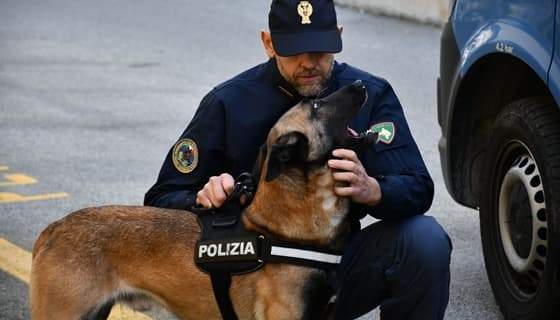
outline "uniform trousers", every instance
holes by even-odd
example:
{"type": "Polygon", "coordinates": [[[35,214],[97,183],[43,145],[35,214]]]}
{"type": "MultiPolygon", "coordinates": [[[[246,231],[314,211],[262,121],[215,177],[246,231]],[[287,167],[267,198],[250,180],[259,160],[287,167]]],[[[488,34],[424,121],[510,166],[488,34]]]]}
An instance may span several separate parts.
{"type": "Polygon", "coordinates": [[[337,295],[334,311],[334,316],[336,320],[354,319],[380,306],[381,320],[430,320],[443,319],[449,296],[451,242],[447,234],[434,218],[430,216],[419,215],[401,220],[391,221],[385,220],[379,221],[359,231],[352,239],[344,254],[336,281],[337,295]]]}

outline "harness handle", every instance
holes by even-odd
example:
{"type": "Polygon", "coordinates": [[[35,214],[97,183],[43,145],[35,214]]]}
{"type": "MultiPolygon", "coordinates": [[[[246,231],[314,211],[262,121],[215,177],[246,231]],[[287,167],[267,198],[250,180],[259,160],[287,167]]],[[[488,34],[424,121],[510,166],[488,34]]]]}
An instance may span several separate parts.
{"type": "MultiPolygon", "coordinates": [[[[239,175],[235,180],[234,189],[230,195],[229,195],[221,208],[226,207],[224,206],[231,204],[235,204],[239,205],[243,208],[247,207],[251,202],[254,196],[256,185],[253,177],[251,173],[244,172],[239,175]],[[244,204],[241,204],[240,199],[244,196],[245,200],[244,204]]],[[[211,208],[207,209],[200,205],[196,204],[191,207],[191,211],[197,214],[216,213],[216,210],[220,208],[211,208]]]]}
{"type": "Polygon", "coordinates": [[[239,175],[235,180],[234,190],[232,192],[227,198],[226,203],[231,203],[235,201],[240,204],[241,197],[245,196],[245,202],[241,207],[245,207],[249,205],[253,198],[255,190],[255,182],[253,177],[250,173],[244,172],[239,175]]]}

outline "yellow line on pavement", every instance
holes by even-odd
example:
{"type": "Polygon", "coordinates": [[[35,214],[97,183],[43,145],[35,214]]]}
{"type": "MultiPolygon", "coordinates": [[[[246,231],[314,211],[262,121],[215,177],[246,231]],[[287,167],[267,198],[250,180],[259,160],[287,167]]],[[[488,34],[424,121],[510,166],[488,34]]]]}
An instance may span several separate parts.
{"type": "MultiPolygon", "coordinates": [[[[28,284],[30,275],[32,258],[31,253],[15,245],[0,237],[0,269],[28,284]]],[[[109,318],[111,320],[150,320],[151,318],[141,313],[136,312],[122,305],[117,305],[113,308],[109,318]]]]}
{"type": "Polygon", "coordinates": [[[32,177],[28,176],[24,174],[5,174],[4,176],[9,181],[5,182],[0,182],[0,187],[10,186],[21,185],[25,185],[34,184],[38,182],[37,180],[32,177]]]}
{"type": "Polygon", "coordinates": [[[42,194],[31,196],[25,196],[15,193],[4,192],[0,192],[0,204],[5,203],[25,202],[30,201],[48,200],[62,198],[70,196],[68,194],[63,192],[59,193],[42,194]]]}
{"type": "Polygon", "coordinates": [[[7,241],[0,237],[0,268],[6,272],[14,276],[24,282],[29,283],[29,276],[31,269],[31,254],[28,252],[7,241]]]}
{"type": "Polygon", "coordinates": [[[9,170],[9,167],[7,166],[0,166],[0,171],[5,171],[9,170]]]}

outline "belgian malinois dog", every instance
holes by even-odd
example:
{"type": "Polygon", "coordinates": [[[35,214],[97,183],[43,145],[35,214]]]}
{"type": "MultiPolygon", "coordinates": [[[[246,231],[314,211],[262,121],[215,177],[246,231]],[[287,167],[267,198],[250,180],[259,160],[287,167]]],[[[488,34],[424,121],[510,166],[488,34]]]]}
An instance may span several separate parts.
{"type": "MultiPolygon", "coordinates": [[[[199,270],[193,261],[195,244],[201,232],[195,215],[189,211],[144,207],[122,206],[106,206],[79,210],[51,224],[41,233],[34,246],[30,290],[31,317],[35,320],[72,319],[106,319],[114,302],[130,303],[134,309],[134,301],[155,301],[181,319],[220,319],[220,312],[214,297],[209,276],[199,270]]],[[[354,148],[374,142],[371,134],[358,135],[346,127],[367,99],[365,87],[358,81],[322,99],[302,101],[283,115],[270,131],[256,164],[259,174],[256,192],[252,201],[242,213],[242,222],[247,229],[298,242],[325,247],[342,246],[349,227],[348,219],[349,199],[335,196],[332,172],[326,164],[334,147],[354,148]]],[[[267,263],[257,271],[232,277],[230,294],[234,309],[239,319],[316,319],[328,301],[329,295],[324,294],[325,273],[319,269],[279,263],[267,263]]]]}

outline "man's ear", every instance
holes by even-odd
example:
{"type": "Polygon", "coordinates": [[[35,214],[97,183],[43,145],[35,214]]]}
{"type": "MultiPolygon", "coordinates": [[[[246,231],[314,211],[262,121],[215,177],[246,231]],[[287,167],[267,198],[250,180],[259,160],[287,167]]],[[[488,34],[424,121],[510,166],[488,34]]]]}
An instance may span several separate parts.
{"type": "Polygon", "coordinates": [[[274,58],[276,55],[272,42],[271,36],[270,32],[269,32],[262,30],[261,33],[261,40],[266,53],[269,58],[274,58]]]}
{"type": "Polygon", "coordinates": [[[286,167],[287,165],[301,163],[305,162],[307,159],[309,151],[308,139],[305,135],[299,132],[291,132],[281,136],[277,140],[271,147],[270,153],[268,158],[267,169],[265,180],[268,182],[273,180],[279,176],[286,167]]]}

